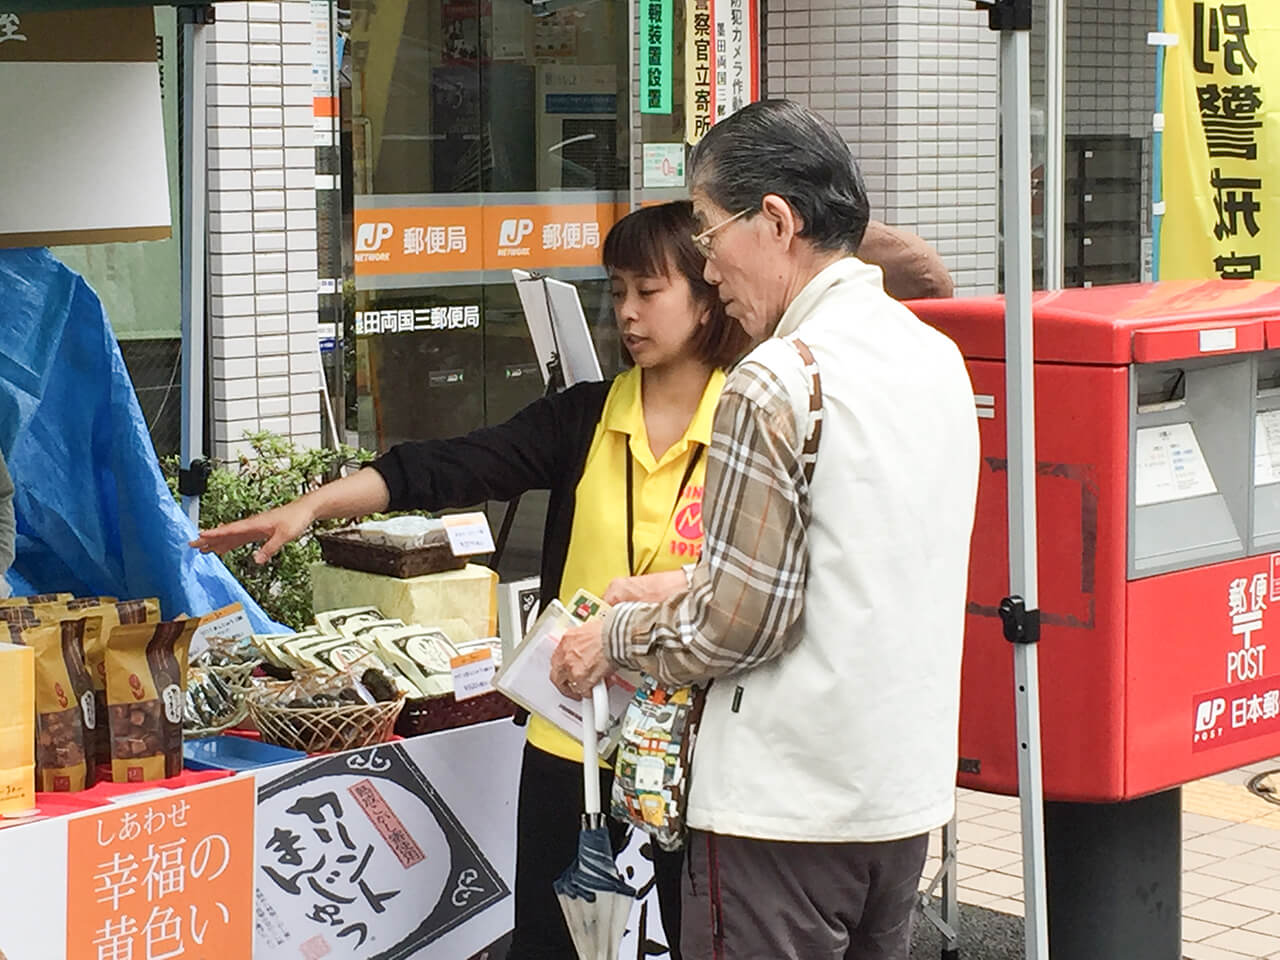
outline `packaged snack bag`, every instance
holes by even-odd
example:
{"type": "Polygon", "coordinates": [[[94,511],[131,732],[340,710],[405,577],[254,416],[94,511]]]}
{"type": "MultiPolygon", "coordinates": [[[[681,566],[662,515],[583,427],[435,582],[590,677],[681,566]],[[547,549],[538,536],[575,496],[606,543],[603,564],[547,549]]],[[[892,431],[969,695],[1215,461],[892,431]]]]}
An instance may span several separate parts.
{"type": "Polygon", "coordinates": [[[0,815],[18,815],[31,810],[35,805],[34,747],[35,741],[34,650],[29,647],[0,641],[0,815]]]}
{"type": "Polygon", "coordinates": [[[8,623],[19,627],[39,625],[42,621],[41,617],[36,608],[29,606],[16,606],[0,606],[0,622],[8,623]]]}
{"type": "Polygon", "coordinates": [[[107,604],[117,602],[119,598],[112,596],[99,596],[95,597],[87,597],[73,598],[64,602],[69,610],[82,610],[107,604]]]}
{"type": "Polygon", "coordinates": [[[324,611],[316,614],[315,621],[318,627],[325,632],[331,634],[339,634],[346,630],[353,629],[363,624],[383,621],[387,619],[378,608],[371,606],[363,606],[324,611]]]}
{"type": "Polygon", "coordinates": [[[26,606],[54,602],[63,602],[74,599],[74,595],[70,593],[47,593],[45,594],[0,598],[0,607],[15,606],[26,606]]]}
{"type": "MultiPolygon", "coordinates": [[[[80,618],[88,614],[102,619],[102,629],[87,638],[84,657],[94,685],[95,714],[100,720],[93,733],[90,762],[105,764],[110,762],[110,745],[106,706],[105,650],[108,637],[116,625],[155,622],[160,620],[160,602],[154,598],[120,601],[105,597],[95,597],[63,600],[59,594],[22,598],[27,601],[40,600],[46,601],[25,606],[0,606],[0,622],[18,627],[57,623],[80,618]],[[46,599],[55,596],[59,599],[46,599]]],[[[23,643],[19,636],[14,636],[12,642],[23,643]]]]}
{"type": "Polygon", "coordinates": [[[188,654],[192,637],[200,622],[195,619],[115,627],[107,642],[106,661],[108,715],[111,734],[112,777],[115,782],[141,782],[176,777],[182,770],[182,734],[188,654]]]}
{"type": "Polygon", "coordinates": [[[438,627],[410,627],[379,631],[377,639],[385,660],[399,668],[424,697],[443,696],[453,691],[451,660],[459,654],[446,633],[438,627]]]}
{"type": "Polygon", "coordinates": [[[106,694],[106,650],[109,637],[116,627],[122,624],[154,623],[160,621],[160,609],[158,600],[154,598],[111,602],[93,606],[92,613],[102,617],[103,628],[93,641],[86,644],[85,658],[94,686],[96,716],[102,720],[95,729],[93,738],[94,762],[98,764],[109,764],[111,760],[111,747],[106,694]]]}
{"type": "Polygon", "coordinates": [[[94,784],[93,731],[97,723],[91,678],[84,660],[84,645],[95,643],[101,628],[101,618],[88,617],[59,623],[21,628],[21,642],[34,648],[36,681],[36,747],[37,789],[64,792],[82,790],[94,784]]]}

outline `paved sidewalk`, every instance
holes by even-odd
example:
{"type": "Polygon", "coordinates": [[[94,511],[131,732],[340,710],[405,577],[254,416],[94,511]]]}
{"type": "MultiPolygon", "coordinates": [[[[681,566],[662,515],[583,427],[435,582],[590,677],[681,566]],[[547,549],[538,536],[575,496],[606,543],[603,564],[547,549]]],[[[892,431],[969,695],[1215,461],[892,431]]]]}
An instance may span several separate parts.
{"type": "MultiPolygon", "coordinates": [[[[1280,807],[1250,793],[1245,785],[1254,774],[1280,769],[1280,758],[1187,785],[1183,790],[1183,956],[1190,960],[1280,960],[1280,807]]],[[[959,896],[962,903],[1009,915],[1023,915],[1020,819],[1017,799],[961,790],[958,802],[959,896]]],[[[934,833],[923,887],[939,868],[940,836],[934,833]]],[[[984,951],[967,937],[961,941],[962,956],[980,960],[984,951]]],[[[1280,790],[1279,774],[1269,781],[1280,790]]]]}

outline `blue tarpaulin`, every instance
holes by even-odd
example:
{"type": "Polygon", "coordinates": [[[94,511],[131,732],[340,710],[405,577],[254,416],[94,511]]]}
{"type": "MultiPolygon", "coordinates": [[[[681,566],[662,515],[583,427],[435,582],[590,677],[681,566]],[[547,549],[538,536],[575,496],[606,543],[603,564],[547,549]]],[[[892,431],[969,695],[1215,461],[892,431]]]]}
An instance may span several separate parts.
{"type": "Polygon", "coordinates": [[[242,603],[256,632],[281,632],[215,555],[201,555],[186,545],[196,531],[168,490],[127,369],[99,298],[85,281],[43,249],[0,250],[0,444],[15,485],[16,561],[7,576],[15,594],[59,591],[126,598],[159,597],[164,616],[200,615],[237,601],[242,603]]]}

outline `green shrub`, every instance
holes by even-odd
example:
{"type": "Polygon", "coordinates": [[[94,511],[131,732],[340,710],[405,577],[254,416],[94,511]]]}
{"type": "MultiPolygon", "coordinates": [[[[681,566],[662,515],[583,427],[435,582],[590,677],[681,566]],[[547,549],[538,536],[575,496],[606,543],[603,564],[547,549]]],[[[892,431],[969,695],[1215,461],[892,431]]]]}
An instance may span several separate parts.
{"type": "MultiPolygon", "coordinates": [[[[235,465],[217,463],[200,504],[200,528],[206,529],[245,518],[262,511],[280,506],[344,474],[344,470],[366,464],[377,455],[372,452],[343,445],[336,449],[301,450],[288,438],[269,433],[257,433],[245,437],[254,452],[254,458],[242,455],[235,465]]],[[[294,629],[302,629],[314,619],[309,565],[321,559],[320,545],[309,533],[282,548],[269,562],[261,566],[252,559],[256,545],[249,544],[223,555],[225,565],[271,618],[294,629]]],[[[178,499],[177,483],[178,458],[169,458],[163,463],[171,492],[178,499]]],[[[314,527],[322,530],[343,526],[349,521],[321,521],[314,527]]]]}

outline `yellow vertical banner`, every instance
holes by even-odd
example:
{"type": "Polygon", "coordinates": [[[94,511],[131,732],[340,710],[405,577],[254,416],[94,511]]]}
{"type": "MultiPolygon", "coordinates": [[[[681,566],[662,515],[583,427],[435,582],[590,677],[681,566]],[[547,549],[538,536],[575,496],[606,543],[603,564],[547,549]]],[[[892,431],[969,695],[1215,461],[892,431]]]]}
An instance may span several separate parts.
{"type": "Polygon", "coordinates": [[[1163,280],[1214,278],[1280,280],[1280,0],[1164,0],[1164,32],[1177,38],[1166,50],[1163,77],[1163,140],[1160,167],[1163,178],[1164,217],[1160,229],[1159,277],[1163,280]]]}

